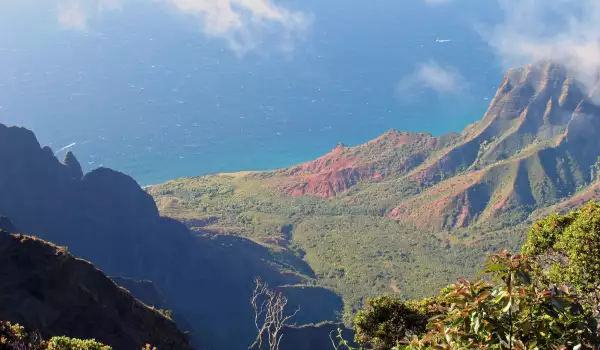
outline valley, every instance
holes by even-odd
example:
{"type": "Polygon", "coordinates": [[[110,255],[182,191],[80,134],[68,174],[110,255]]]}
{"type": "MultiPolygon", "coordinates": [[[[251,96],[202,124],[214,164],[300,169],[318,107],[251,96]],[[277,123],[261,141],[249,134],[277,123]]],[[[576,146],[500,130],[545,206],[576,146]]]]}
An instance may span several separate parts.
{"type": "Polygon", "coordinates": [[[528,224],[541,213],[566,210],[584,202],[598,199],[597,182],[600,141],[593,133],[600,128],[600,110],[595,103],[598,90],[579,86],[562,65],[541,63],[509,71],[481,121],[469,126],[462,132],[437,137],[424,133],[409,133],[392,130],[366,144],[350,147],[339,144],[330,152],[317,160],[286,169],[262,172],[245,172],[178,179],[147,188],[163,214],[183,221],[199,235],[225,235],[248,238],[274,251],[283,264],[296,272],[308,276],[313,283],[331,289],[344,299],[346,321],[362,306],[366,298],[384,294],[395,294],[402,298],[425,297],[461,276],[472,277],[486,254],[503,248],[517,250],[521,245],[528,224]],[[307,263],[310,268],[298,264],[299,259],[307,263]]]}

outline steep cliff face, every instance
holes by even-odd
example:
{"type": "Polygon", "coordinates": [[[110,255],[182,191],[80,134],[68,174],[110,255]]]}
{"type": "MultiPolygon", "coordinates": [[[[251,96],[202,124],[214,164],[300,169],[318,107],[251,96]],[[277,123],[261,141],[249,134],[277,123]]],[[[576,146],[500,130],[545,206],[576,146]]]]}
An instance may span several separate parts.
{"type": "Polygon", "coordinates": [[[46,338],[63,335],[76,338],[95,339],[116,349],[140,349],[146,344],[151,344],[161,349],[192,349],[185,335],[179,331],[171,320],[133,298],[125,289],[119,287],[90,263],[73,257],[65,249],[32,237],[2,232],[0,238],[0,318],[21,324],[27,328],[37,330],[46,338]]]}
{"type": "MultiPolygon", "coordinates": [[[[20,230],[68,248],[72,254],[92,262],[108,275],[153,281],[164,294],[175,314],[189,321],[193,328],[192,340],[203,346],[222,349],[238,349],[248,345],[254,336],[253,313],[249,303],[254,277],[261,276],[273,286],[303,283],[303,277],[292,273],[282,273],[283,268],[273,263],[270,250],[248,240],[214,235],[197,236],[189,231],[186,226],[173,219],[161,217],[153,200],[133,179],[121,173],[105,168],[96,169],[80,178],[75,157],[70,155],[67,164],[60,163],[49,148],[41,148],[33,133],[25,129],[0,125],[0,214],[9,217],[20,230]]],[[[331,305],[330,316],[335,314],[337,305],[331,305]]]]}

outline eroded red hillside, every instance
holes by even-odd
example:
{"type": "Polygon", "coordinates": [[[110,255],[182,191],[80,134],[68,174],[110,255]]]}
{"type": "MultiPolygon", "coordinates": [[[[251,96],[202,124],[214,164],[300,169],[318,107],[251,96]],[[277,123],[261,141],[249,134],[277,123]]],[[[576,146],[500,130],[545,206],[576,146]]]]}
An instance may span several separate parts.
{"type": "Polygon", "coordinates": [[[437,138],[425,133],[413,133],[391,130],[377,138],[364,144],[353,147],[347,147],[340,143],[330,152],[315,160],[289,168],[255,175],[262,177],[272,177],[276,179],[274,187],[283,193],[294,196],[312,195],[324,198],[330,198],[346,191],[362,181],[370,181],[375,182],[383,180],[391,176],[406,173],[422,163],[432,151],[444,146],[453,140],[457,135],[447,135],[437,138]]]}

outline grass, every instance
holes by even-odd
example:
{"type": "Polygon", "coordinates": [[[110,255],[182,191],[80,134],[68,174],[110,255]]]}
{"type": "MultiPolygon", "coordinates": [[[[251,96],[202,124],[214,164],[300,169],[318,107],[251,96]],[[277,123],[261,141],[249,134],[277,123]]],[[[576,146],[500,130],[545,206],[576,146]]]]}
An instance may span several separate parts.
{"type": "Polygon", "coordinates": [[[367,298],[393,293],[403,298],[417,298],[431,295],[460,276],[473,277],[486,253],[501,247],[519,247],[522,231],[509,234],[503,231],[483,235],[484,227],[472,230],[434,233],[416,229],[413,225],[398,222],[387,218],[374,206],[353,204],[345,201],[344,196],[334,199],[322,199],[310,196],[298,197],[285,196],[268,189],[265,181],[237,176],[219,175],[175,180],[149,189],[164,214],[184,220],[192,218],[218,218],[201,226],[190,225],[200,232],[215,232],[245,237],[271,248],[281,260],[281,265],[293,266],[292,259],[303,258],[313,271],[295,271],[311,279],[313,283],[330,289],[342,296],[345,304],[345,321],[349,320],[367,298]]]}

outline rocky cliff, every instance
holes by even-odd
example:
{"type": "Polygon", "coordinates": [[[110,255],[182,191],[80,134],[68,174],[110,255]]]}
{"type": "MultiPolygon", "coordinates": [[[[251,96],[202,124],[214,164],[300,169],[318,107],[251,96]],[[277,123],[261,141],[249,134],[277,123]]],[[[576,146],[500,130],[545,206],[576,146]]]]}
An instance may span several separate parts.
{"type": "MultiPolygon", "coordinates": [[[[254,337],[253,313],[249,303],[254,277],[261,276],[273,286],[303,283],[304,277],[272,262],[272,253],[266,248],[247,240],[216,235],[200,236],[193,234],[180,222],[160,215],[152,197],[147,193],[130,177],[110,169],[100,168],[80,177],[80,168],[73,154],[68,155],[64,164],[58,161],[49,147],[41,147],[32,131],[21,128],[0,125],[0,215],[8,216],[21,231],[68,248],[73,255],[91,261],[108,275],[153,281],[168,301],[175,314],[189,321],[193,328],[192,339],[199,345],[222,349],[238,349],[248,345],[254,337]]],[[[327,315],[335,315],[337,304],[331,306],[327,315]]],[[[338,299],[333,293],[323,290],[338,299]]],[[[306,319],[315,319],[307,314],[306,319]]]]}
{"type": "Polygon", "coordinates": [[[0,312],[0,318],[23,325],[27,328],[39,331],[44,338],[64,335],[75,338],[94,339],[111,346],[116,350],[139,349],[150,343],[160,349],[192,349],[186,336],[176,328],[175,324],[156,310],[152,309],[135,299],[124,289],[118,286],[90,263],[73,257],[64,247],[59,247],[35,238],[3,231],[0,235],[0,312]]]}

